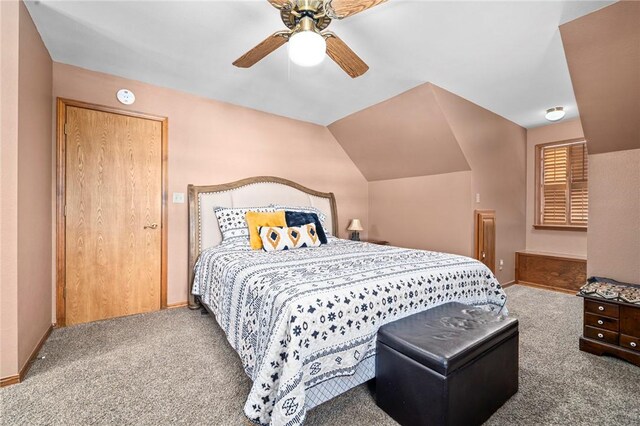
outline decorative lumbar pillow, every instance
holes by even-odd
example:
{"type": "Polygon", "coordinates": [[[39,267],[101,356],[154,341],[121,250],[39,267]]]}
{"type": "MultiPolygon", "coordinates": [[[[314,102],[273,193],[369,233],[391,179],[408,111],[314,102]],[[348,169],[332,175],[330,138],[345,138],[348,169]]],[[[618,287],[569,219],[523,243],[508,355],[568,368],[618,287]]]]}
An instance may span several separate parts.
{"type": "Polygon", "coordinates": [[[261,207],[249,208],[251,207],[235,208],[217,207],[214,209],[223,240],[225,240],[236,237],[249,238],[249,232],[245,218],[246,213],[250,210],[260,212],[273,212],[276,210],[271,207],[261,207]]]}
{"type": "Polygon", "coordinates": [[[318,247],[321,243],[317,234],[315,224],[310,223],[299,227],[268,227],[270,226],[259,227],[259,233],[263,246],[263,250],[268,251],[273,251],[288,250],[307,247],[318,247]]]}
{"type": "Polygon", "coordinates": [[[317,214],[299,211],[285,211],[286,225],[290,227],[301,226],[310,223],[314,223],[316,228],[317,233],[321,243],[326,245],[327,239],[324,228],[317,214]]]}
{"type": "Polygon", "coordinates": [[[331,235],[331,230],[327,228],[326,221],[327,217],[322,211],[315,207],[309,206],[288,206],[277,204],[270,205],[276,210],[295,211],[309,213],[315,213],[318,217],[323,228],[326,234],[327,235],[331,235]]]}
{"type": "Polygon", "coordinates": [[[259,227],[286,227],[287,223],[285,219],[285,211],[266,212],[249,211],[246,213],[245,218],[249,232],[250,245],[252,249],[257,250],[263,248],[262,240],[258,232],[259,227]]]}

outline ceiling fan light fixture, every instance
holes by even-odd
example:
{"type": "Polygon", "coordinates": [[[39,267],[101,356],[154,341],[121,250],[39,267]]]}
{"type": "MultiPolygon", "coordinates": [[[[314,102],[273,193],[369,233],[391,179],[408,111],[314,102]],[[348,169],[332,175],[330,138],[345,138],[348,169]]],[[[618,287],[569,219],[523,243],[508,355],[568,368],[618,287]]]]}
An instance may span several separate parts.
{"type": "Polygon", "coordinates": [[[548,121],[555,122],[560,120],[565,117],[565,112],[563,107],[559,106],[557,107],[551,108],[546,111],[545,117],[548,121]]]}
{"type": "Polygon", "coordinates": [[[324,37],[320,34],[311,30],[306,31],[301,31],[294,34],[289,38],[289,51],[288,51],[290,60],[299,66],[310,67],[318,65],[323,61],[326,54],[326,42],[324,37]]]}

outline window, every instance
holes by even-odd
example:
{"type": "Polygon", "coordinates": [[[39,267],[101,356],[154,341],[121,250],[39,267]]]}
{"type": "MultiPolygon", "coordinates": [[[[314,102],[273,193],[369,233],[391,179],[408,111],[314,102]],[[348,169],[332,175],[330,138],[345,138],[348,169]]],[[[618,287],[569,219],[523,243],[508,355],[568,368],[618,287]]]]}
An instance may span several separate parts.
{"type": "Polygon", "coordinates": [[[565,228],[586,229],[588,221],[588,158],[585,140],[575,141],[538,145],[536,149],[536,162],[538,169],[536,173],[536,221],[534,226],[542,228],[565,228]]]}

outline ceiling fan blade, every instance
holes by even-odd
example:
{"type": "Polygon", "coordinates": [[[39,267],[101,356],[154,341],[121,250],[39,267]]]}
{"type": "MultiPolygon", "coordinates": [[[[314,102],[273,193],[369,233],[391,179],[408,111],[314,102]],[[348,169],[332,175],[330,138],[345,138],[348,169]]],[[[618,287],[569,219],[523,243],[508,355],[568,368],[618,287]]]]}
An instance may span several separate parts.
{"type": "Polygon", "coordinates": [[[243,68],[249,68],[269,54],[276,50],[288,41],[289,32],[283,31],[279,31],[268,37],[252,49],[247,52],[235,61],[234,60],[233,65],[243,68]]]}
{"type": "Polygon", "coordinates": [[[351,16],[378,5],[387,1],[388,0],[324,0],[324,8],[327,15],[332,19],[342,19],[351,16]]]}
{"type": "Polygon", "coordinates": [[[323,33],[326,39],[327,49],[327,55],[335,62],[349,75],[353,78],[355,78],[365,73],[369,68],[367,64],[360,58],[339,38],[335,34],[330,32],[323,33]]]}
{"type": "Polygon", "coordinates": [[[268,0],[268,1],[270,4],[278,9],[282,9],[284,5],[289,4],[290,2],[290,0],[268,0]]]}

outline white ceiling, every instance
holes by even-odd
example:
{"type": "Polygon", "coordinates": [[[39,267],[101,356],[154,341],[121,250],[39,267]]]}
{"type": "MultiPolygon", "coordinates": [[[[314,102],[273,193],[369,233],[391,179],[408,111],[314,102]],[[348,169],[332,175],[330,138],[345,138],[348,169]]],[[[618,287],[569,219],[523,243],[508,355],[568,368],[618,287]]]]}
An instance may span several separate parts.
{"type": "Polygon", "coordinates": [[[286,47],[281,48],[249,69],[240,69],[230,65],[235,59],[273,32],[284,28],[277,11],[266,0],[246,1],[78,1],[46,0],[26,3],[52,57],[56,61],[176,89],[214,99],[324,125],[426,82],[431,82],[528,128],[545,124],[544,109],[559,105],[565,106],[568,119],[578,115],[558,26],[612,3],[608,1],[519,1],[442,2],[394,0],[345,20],[332,22],[329,29],[337,33],[371,68],[364,76],[352,80],[328,58],[317,68],[299,68],[288,61],[286,47]]]}

